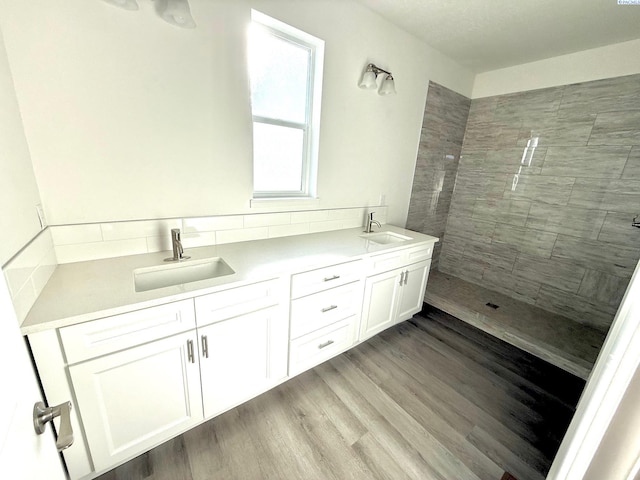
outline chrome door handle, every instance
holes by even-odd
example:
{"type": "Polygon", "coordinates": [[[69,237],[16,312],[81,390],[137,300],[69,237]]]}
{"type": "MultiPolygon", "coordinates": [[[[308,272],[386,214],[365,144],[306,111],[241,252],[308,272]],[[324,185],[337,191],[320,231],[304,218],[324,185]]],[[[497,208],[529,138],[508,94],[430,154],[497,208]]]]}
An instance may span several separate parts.
{"type": "Polygon", "coordinates": [[[408,277],[409,274],[409,270],[406,270],[405,272],[404,281],[404,285],[407,285],[408,277]]]}
{"type": "Polygon", "coordinates": [[[45,407],[44,402],[38,402],[34,404],[33,415],[33,420],[34,428],[37,434],[42,434],[45,430],[46,423],[51,422],[55,417],[60,417],[60,426],[56,442],[56,446],[59,452],[69,447],[73,444],[74,440],[73,432],[71,424],[70,413],[72,406],[71,402],[65,402],[54,407],[45,407]]]}
{"type": "Polygon", "coordinates": [[[403,283],[405,272],[403,272],[405,271],[401,272],[401,276],[400,278],[399,285],[402,286],[403,284],[403,283]]]}

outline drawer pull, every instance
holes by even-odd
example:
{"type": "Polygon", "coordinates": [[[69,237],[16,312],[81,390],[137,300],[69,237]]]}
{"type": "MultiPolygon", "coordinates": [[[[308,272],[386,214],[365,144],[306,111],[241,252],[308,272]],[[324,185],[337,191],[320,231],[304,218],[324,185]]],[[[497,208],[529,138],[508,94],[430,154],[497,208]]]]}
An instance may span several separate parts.
{"type": "Polygon", "coordinates": [[[203,357],[208,358],[209,358],[208,345],[208,339],[206,335],[202,335],[201,337],[202,347],[202,351],[203,357]]]}
{"type": "Polygon", "coordinates": [[[195,363],[194,350],[193,340],[189,340],[188,339],[187,344],[188,361],[192,363],[195,363]]]}
{"type": "Polygon", "coordinates": [[[323,308],[321,310],[322,313],[326,313],[327,312],[338,308],[338,306],[336,305],[331,305],[331,306],[323,308]]]}
{"type": "Polygon", "coordinates": [[[330,277],[326,277],[323,279],[325,283],[326,282],[338,279],[340,278],[340,275],[334,275],[330,277]]]}
{"type": "Polygon", "coordinates": [[[322,349],[334,343],[334,341],[332,340],[327,340],[327,341],[318,345],[318,349],[322,349]]]}

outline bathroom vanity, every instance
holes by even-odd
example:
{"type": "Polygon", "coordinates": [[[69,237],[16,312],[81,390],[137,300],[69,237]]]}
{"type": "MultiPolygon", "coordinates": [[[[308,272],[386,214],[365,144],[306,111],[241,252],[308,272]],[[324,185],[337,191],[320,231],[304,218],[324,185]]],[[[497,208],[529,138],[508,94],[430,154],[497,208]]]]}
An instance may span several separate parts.
{"type": "Polygon", "coordinates": [[[191,259],[175,264],[164,263],[165,252],[59,265],[21,328],[28,337],[49,405],[71,400],[75,443],[63,453],[72,480],[90,479],[352,347],[396,323],[408,319],[422,308],[432,251],[437,238],[386,225],[378,232],[363,234],[362,228],[189,249],[191,259]]]}

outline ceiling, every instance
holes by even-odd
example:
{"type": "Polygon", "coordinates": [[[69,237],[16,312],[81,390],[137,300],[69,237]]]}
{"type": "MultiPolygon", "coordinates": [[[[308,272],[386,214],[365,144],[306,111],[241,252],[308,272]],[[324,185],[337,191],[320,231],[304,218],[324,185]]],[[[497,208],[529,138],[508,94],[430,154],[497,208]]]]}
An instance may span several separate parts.
{"type": "Polygon", "coordinates": [[[616,0],[356,0],[404,30],[415,35],[437,50],[476,72],[482,72],[640,38],[640,5],[618,5],[616,0]]]}

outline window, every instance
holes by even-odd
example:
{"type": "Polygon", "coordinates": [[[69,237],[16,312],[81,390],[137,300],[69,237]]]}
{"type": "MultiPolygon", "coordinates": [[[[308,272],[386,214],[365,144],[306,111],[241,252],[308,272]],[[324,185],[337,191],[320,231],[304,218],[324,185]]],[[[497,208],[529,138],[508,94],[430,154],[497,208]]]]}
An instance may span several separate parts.
{"type": "Polygon", "coordinates": [[[248,52],[253,123],[253,150],[254,198],[315,197],[318,148],[322,70],[324,45],[323,41],[258,12],[252,10],[252,23],[250,31],[248,52]]]}

